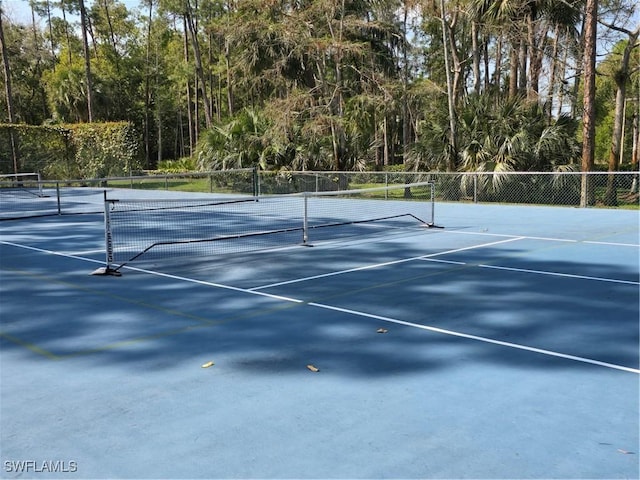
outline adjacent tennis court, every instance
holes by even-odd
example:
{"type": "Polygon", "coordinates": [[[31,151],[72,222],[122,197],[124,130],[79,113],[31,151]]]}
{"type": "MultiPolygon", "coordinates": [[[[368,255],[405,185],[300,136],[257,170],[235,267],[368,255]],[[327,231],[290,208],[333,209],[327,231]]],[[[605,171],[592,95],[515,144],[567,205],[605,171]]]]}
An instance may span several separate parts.
{"type": "MultiPolygon", "coordinates": [[[[372,191],[356,196],[246,198],[110,189],[67,193],[79,203],[73,214],[1,220],[0,427],[2,478],[195,478],[638,478],[639,433],[640,251],[638,211],[434,202],[428,184],[400,196],[372,197],[372,191]],[[98,270],[119,275],[90,275],[98,270]]],[[[34,210],[24,198],[22,211],[34,210]]],[[[51,203],[53,197],[32,199],[51,203]]]]}

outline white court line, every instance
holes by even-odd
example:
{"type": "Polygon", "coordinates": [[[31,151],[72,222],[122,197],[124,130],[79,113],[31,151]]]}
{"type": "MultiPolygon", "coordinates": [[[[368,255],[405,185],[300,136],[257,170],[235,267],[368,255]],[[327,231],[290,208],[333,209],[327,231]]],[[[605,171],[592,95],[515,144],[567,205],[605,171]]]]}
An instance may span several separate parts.
{"type": "MultiPolygon", "coordinates": [[[[509,234],[501,234],[485,232],[477,232],[465,231],[461,230],[450,229],[439,232],[445,234],[454,234],[471,235],[482,236],[505,237],[516,237],[515,235],[509,234]]],[[[517,236],[519,239],[536,240],[559,242],[576,243],[580,243],[579,240],[572,239],[558,238],[548,237],[526,236],[517,236]]]]}
{"type": "MultiPolygon", "coordinates": [[[[156,276],[207,286],[225,289],[297,304],[305,304],[319,308],[387,322],[465,339],[511,348],[527,351],[540,354],[608,368],[633,373],[640,374],[640,369],[632,368],[591,359],[533,347],[493,339],[439,328],[367,313],[313,302],[305,302],[304,300],[258,292],[251,290],[219,284],[148,270],[131,267],[124,268],[156,276]]],[[[93,263],[103,263],[96,260],[84,258],[43,249],[0,240],[0,243],[48,254],[81,260],[93,263]]]]}
{"type": "MultiPolygon", "coordinates": [[[[261,292],[250,292],[246,289],[227,285],[193,279],[185,277],[128,266],[124,266],[125,269],[181,281],[235,291],[243,293],[251,293],[255,295],[296,303],[303,303],[302,300],[261,292]]],[[[13,243],[0,240],[0,243],[16,247],[48,254],[90,262],[104,265],[104,261],[101,261],[53,251],[30,246],[13,243]]]]}
{"type": "Polygon", "coordinates": [[[467,265],[467,262],[457,261],[447,260],[432,258],[422,258],[419,260],[436,263],[441,263],[457,265],[463,265],[461,266],[467,265]]]}
{"type": "MultiPolygon", "coordinates": [[[[257,291],[278,286],[286,285],[350,273],[365,270],[378,268],[391,265],[409,262],[417,260],[427,260],[434,257],[462,251],[485,247],[518,240],[534,240],[554,242],[575,243],[596,243],[609,244],[605,242],[582,242],[578,240],[547,237],[527,236],[517,236],[505,234],[498,234],[483,232],[471,232],[455,230],[446,230],[440,233],[451,234],[476,235],[507,238],[505,240],[499,241],[457,249],[426,255],[408,258],[387,262],[348,269],[280,282],[253,287],[249,290],[257,291]]],[[[619,283],[625,283],[623,280],[619,283]]],[[[610,281],[616,282],[615,279],[610,281]]],[[[461,262],[462,265],[466,264],[461,262]]]]}
{"type": "Polygon", "coordinates": [[[640,282],[631,281],[589,276],[573,274],[567,274],[558,272],[534,270],[521,268],[499,266],[495,265],[479,264],[476,265],[465,262],[449,261],[446,260],[425,258],[420,260],[426,261],[459,265],[466,265],[475,266],[479,268],[484,268],[509,271],[525,273],[530,273],[543,275],[563,277],[588,280],[615,283],[634,285],[640,285],[640,282]]]}
{"type": "Polygon", "coordinates": [[[590,244],[594,244],[610,246],[618,246],[625,247],[640,248],[640,244],[618,243],[614,242],[592,241],[584,241],[584,243],[590,244]]]}
{"type": "Polygon", "coordinates": [[[431,326],[413,323],[392,318],[328,305],[310,302],[309,305],[324,309],[387,322],[433,332],[487,343],[506,347],[545,355],[604,367],[633,373],[640,374],[640,369],[632,368],[591,359],[533,347],[509,342],[502,341],[480,336],[463,333],[431,326]]]}
{"type": "Polygon", "coordinates": [[[91,262],[99,264],[104,265],[105,261],[101,260],[92,259],[71,254],[59,252],[39,248],[0,240],[0,243],[7,245],[25,249],[58,256],[91,262]]]}
{"type": "MultiPolygon", "coordinates": [[[[521,238],[533,240],[574,243],[597,244],[611,246],[618,246],[625,247],[640,248],[640,244],[627,243],[611,242],[599,241],[583,240],[549,237],[527,236],[521,238]]],[[[470,235],[488,236],[503,237],[510,237],[515,235],[504,234],[500,234],[485,232],[473,232],[460,230],[451,229],[440,232],[442,233],[470,235]]]]}
{"type": "Polygon", "coordinates": [[[154,271],[130,266],[125,266],[126,269],[170,279],[182,281],[206,286],[219,288],[243,293],[247,293],[268,298],[294,303],[306,303],[302,300],[263,292],[257,292],[238,287],[199,280],[181,276],[154,271]]]}
{"type": "Polygon", "coordinates": [[[264,289],[285,285],[334,276],[360,271],[372,269],[414,261],[426,259],[449,254],[506,243],[523,239],[524,237],[512,237],[507,239],[484,244],[466,247],[430,254],[375,264],[337,271],[306,277],[254,287],[249,289],[251,291],[258,291],[264,289]]]}
{"type": "Polygon", "coordinates": [[[615,283],[634,285],[640,285],[640,282],[613,279],[601,277],[597,277],[572,274],[568,274],[556,272],[534,270],[499,266],[491,265],[479,264],[478,267],[483,268],[519,272],[553,276],[588,280],[615,283]]]}

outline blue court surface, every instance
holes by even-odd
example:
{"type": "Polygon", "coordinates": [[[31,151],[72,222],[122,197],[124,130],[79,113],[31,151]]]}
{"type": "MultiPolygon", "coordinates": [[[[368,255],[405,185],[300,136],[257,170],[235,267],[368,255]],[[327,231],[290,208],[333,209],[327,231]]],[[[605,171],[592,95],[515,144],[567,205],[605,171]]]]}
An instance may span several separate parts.
{"type": "MultiPolygon", "coordinates": [[[[105,263],[104,216],[92,213],[0,221],[1,478],[240,478],[603,479],[633,479],[639,477],[639,211],[436,203],[436,228],[408,227],[317,242],[310,247],[292,245],[251,252],[143,257],[120,268],[121,276],[89,275],[105,263]]],[[[191,225],[167,225],[190,230],[191,225]]]]}

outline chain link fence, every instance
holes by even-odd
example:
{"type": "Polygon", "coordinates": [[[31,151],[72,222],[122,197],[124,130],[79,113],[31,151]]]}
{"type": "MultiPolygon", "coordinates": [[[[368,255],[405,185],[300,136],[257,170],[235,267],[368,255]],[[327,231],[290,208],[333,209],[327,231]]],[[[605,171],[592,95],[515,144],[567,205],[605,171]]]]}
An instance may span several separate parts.
{"type": "Polygon", "coordinates": [[[436,200],[448,202],[493,203],[570,206],[598,206],[603,207],[638,206],[638,172],[593,173],[538,173],[521,172],[501,173],[383,172],[285,172],[281,173],[259,172],[259,193],[267,194],[295,193],[305,191],[319,191],[342,190],[431,181],[436,185],[436,200]]]}
{"type": "MultiPolygon", "coordinates": [[[[336,172],[332,171],[302,172],[262,172],[255,169],[237,169],[232,170],[191,173],[170,173],[159,175],[148,174],[136,176],[73,180],[38,180],[38,175],[23,177],[0,175],[0,219],[22,218],[26,216],[34,216],[101,211],[101,194],[107,189],[152,190],[160,192],[229,193],[258,196],[262,195],[349,190],[424,182],[433,182],[436,202],[510,204],[639,209],[638,172],[592,173],[505,173],[379,172],[336,172]]],[[[412,197],[411,188],[405,188],[404,198],[412,197]]]]}

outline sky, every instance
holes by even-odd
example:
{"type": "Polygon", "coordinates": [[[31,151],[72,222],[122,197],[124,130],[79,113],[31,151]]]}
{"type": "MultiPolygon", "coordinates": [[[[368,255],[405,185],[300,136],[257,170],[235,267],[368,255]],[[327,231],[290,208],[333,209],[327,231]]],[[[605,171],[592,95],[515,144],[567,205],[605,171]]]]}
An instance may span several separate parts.
{"type": "MultiPolygon", "coordinates": [[[[0,0],[0,6],[1,6],[5,16],[15,23],[31,24],[31,12],[28,0],[0,0]]],[[[142,0],[119,0],[120,2],[125,4],[128,9],[132,10],[139,9],[142,0]]],[[[640,24],[640,8],[637,8],[631,23],[627,27],[633,30],[640,24]]],[[[95,1],[91,0],[85,0],[87,6],[91,5],[95,1]]],[[[55,13],[59,15],[61,13],[54,10],[55,13]]],[[[40,21],[44,21],[42,18],[40,21]]]]}
{"type": "MultiPolygon", "coordinates": [[[[27,24],[31,24],[31,12],[28,0],[0,0],[0,4],[5,15],[14,22],[18,23],[27,24]]],[[[137,9],[141,2],[138,0],[120,0],[121,3],[125,4],[128,9],[137,9]]],[[[91,0],[85,0],[87,6],[93,3],[91,0]]]]}

